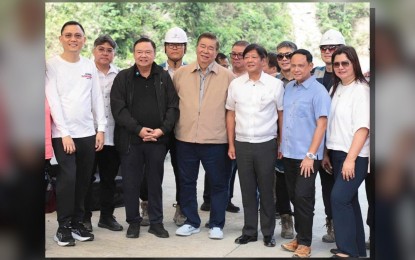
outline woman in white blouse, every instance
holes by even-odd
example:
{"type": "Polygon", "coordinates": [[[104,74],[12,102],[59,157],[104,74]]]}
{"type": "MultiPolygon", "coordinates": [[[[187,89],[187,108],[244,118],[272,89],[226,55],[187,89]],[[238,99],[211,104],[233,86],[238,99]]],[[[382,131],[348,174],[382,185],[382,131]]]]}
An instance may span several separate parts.
{"type": "Polygon", "coordinates": [[[333,53],[332,60],[334,75],[334,84],[330,92],[332,99],[330,114],[328,120],[326,147],[328,151],[323,160],[323,167],[334,174],[335,180],[331,195],[331,200],[337,248],[335,252],[334,258],[351,257],[366,257],[365,238],[362,215],[358,199],[358,189],[365,178],[368,170],[369,144],[370,114],[370,96],[368,83],[363,75],[355,48],[348,46],[341,46],[333,53]]]}

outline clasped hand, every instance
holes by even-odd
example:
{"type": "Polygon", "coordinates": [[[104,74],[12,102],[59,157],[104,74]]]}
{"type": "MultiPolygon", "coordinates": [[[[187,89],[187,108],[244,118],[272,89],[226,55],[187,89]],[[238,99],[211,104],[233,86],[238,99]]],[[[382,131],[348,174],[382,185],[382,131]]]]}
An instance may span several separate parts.
{"type": "Polygon", "coordinates": [[[145,142],[156,142],[159,137],[163,135],[163,133],[161,129],[157,128],[158,129],[153,129],[145,127],[143,127],[140,132],[139,135],[141,139],[145,142]]]}

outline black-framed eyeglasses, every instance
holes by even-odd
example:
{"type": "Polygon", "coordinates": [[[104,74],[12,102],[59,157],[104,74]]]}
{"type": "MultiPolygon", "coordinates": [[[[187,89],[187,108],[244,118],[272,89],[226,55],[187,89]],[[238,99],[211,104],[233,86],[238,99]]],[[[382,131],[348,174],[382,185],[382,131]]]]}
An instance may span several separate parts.
{"type": "Polygon", "coordinates": [[[329,50],[329,52],[334,52],[338,47],[338,45],[323,45],[321,46],[320,47],[320,51],[323,52],[327,52],[325,51],[329,50]]]}
{"type": "Polygon", "coordinates": [[[229,57],[233,58],[237,58],[242,59],[243,57],[243,53],[238,53],[232,52],[228,54],[231,56],[229,57]]]}
{"type": "Polygon", "coordinates": [[[184,47],[184,43],[168,43],[164,44],[169,48],[172,49],[182,49],[184,47]]]}
{"type": "Polygon", "coordinates": [[[287,59],[291,59],[292,55],[292,52],[288,52],[286,53],[281,53],[277,54],[277,60],[280,61],[284,59],[284,57],[287,59]]]}
{"type": "Polygon", "coordinates": [[[339,68],[340,66],[340,65],[345,68],[350,66],[350,62],[348,61],[342,61],[340,62],[333,62],[333,67],[335,68],[339,68]]]}

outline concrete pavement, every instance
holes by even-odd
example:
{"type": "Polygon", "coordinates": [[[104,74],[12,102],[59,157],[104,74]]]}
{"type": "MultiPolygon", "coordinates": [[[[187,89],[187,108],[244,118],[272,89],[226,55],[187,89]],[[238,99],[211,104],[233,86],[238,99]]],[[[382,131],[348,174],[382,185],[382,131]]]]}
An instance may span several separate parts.
{"type": "MultiPolygon", "coordinates": [[[[99,216],[99,211],[93,212],[92,222],[95,241],[83,242],[76,241],[75,247],[60,247],[52,240],[57,229],[56,212],[45,215],[46,236],[45,257],[177,257],[210,257],[214,258],[225,257],[253,257],[257,258],[268,257],[291,257],[293,253],[282,250],[281,244],[291,241],[280,237],[281,226],[277,218],[275,234],[277,246],[269,249],[263,245],[261,232],[259,231],[258,241],[249,243],[245,245],[234,244],[234,239],[241,235],[243,223],[242,201],[238,176],[235,182],[235,193],[232,202],[241,208],[241,213],[226,213],[226,221],[223,240],[213,240],[208,238],[208,229],[203,227],[209,216],[209,212],[199,211],[202,222],[201,227],[201,232],[187,237],[181,237],[174,235],[177,227],[172,220],[176,209],[171,205],[175,202],[175,183],[173,171],[168,157],[165,162],[165,172],[163,186],[164,226],[171,236],[165,239],[157,237],[147,232],[148,227],[141,227],[140,237],[136,239],[130,239],[125,237],[128,226],[125,220],[125,208],[116,208],[114,215],[124,227],[124,231],[116,232],[97,227],[99,216]]],[[[328,257],[332,255],[329,250],[336,247],[335,243],[329,244],[323,243],[321,239],[325,232],[325,217],[321,191],[320,180],[317,176],[316,185],[316,203],[313,230],[312,257],[328,257]]],[[[359,197],[364,221],[366,220],[367,204],[364,182],[359,189],[359,197]]],[[[204,171],[201,166],[198,181],[198,198],[199,208],[202,202],[204,171]]],[[[369,228],[365,224],[366,240],[369,235],[369,228]]]]}

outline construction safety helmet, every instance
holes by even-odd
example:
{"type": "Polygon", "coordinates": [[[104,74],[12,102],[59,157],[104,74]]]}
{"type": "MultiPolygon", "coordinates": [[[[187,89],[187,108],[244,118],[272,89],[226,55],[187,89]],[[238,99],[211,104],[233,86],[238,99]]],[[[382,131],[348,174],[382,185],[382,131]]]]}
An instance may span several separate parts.
{"type": "Polygon", "coordinates": [[[188,41],[187,36],[183,29],[182,29],[178,27],[173,27],[166,32],[164,43],[187,43],[188,41]]]}
{"type": "Polygon", "coordinates": [[[321,39],[320,46],[325,45],[345,45],[345,40],[342,34],[338,31],[333,29],[330,29],[324,33],[321,39]]]}

